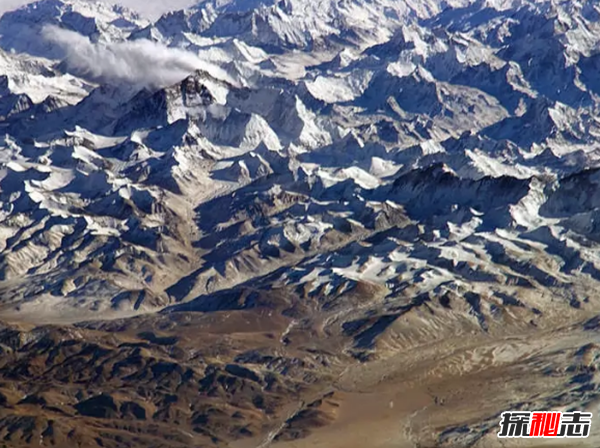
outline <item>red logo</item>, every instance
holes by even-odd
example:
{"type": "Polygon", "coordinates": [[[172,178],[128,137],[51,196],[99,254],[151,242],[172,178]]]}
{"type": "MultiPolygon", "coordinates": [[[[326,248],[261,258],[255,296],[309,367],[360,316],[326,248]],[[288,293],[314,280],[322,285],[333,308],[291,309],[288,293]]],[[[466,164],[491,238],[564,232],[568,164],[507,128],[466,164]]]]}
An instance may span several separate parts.
{"type": "Polygon", "coordinates": [[[516,412],[503,412],[500,423],[501,431],[497,434],[499,438],[523,438],[527,437],[544,438],[585,438],[589,436],[591,424],[592,413],[586,412],[522,412],[518,411],[516,412]]]}

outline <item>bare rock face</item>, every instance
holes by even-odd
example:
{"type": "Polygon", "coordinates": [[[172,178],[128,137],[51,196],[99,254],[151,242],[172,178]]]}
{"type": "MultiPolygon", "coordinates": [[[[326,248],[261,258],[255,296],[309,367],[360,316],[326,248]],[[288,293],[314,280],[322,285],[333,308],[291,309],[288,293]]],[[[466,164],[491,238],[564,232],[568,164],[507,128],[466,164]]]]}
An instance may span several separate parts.
{"type": "Polygon", "coordinates": [[[118,415],[117,410],[117,406],[113,398],[110,395],[102,394],[78,403],[75,407],[79,414],[90,417],[101,418],[116,418],[118,415]]]}

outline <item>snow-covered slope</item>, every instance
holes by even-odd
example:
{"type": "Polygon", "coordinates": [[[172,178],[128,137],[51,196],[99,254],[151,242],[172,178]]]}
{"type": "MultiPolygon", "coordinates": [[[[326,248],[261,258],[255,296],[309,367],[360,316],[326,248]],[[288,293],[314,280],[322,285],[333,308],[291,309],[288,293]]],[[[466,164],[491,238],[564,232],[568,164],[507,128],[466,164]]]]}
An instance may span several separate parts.
{"type": "MultiPolygon", "coordinates": [[[[387,286],[390,306],[405,292],[432,295],[469,286],[492,304],[498,294],[518,295],[520,288],[548,288],[568,302],[582,301],[571,285],[591,285],[600,278],[591,218],[598,211],[590,176],[599,163],[598,87],[593,72],[598,54],[598,11],[592,2],[404,2],[206,1],[186,11],[169,13],[150,25],[123,8],[76,0],[42,0],[0,18],[1,69],[0,124],[2,130],[0,244],[0,292],[7,312],[64,319],[155,310],[174,303],[202,300],[208,294],[249,281],[267,289],[279,284],[320,290],[324,298],[360,279],[387,286]],[[131,63],[152,57],[146,69],[131,63]],[[161,74],[148,79],[143,70],[161,74]]],[[[490,317],[481,310],[480,325],[490,317]]]]}
{"type": "Polygon", "coordinates": [[[24,52],[39,56],[56,56],[60,55],[52,45],[43,39],[40,34],[43,27],[47,25],[59,25],[69,30],[75,31],[96,41],[110,41],[123,39],[147,23],[136,14],[122,7],[109,5],[102,2],[79,0],[42,0],[30,4],[18,10],[5,13],[0,19],[0,47],[7,51],[24,52]]]}

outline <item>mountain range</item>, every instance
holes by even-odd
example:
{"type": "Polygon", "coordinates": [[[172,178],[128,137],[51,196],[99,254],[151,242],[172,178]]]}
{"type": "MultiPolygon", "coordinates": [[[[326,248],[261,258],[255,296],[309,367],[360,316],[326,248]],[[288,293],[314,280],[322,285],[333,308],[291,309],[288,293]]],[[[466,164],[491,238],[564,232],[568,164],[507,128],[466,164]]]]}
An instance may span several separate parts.
{"type": "MultiPolygon", "coordinates": [[[[504,410],[597,409],[600,299],[600,192],[600,4],[591,0],[321,0],[207,0],[151,22],[122,7],[81,0],[41,0],[0,17],[0,320],[0,404],[0,446],[159,447],[463,447],[530,446],[495,438],[499,415],[504,410]]],[[[573,446],[598,446],[600,430],[592,428],[592,437],[573,446]]]]}

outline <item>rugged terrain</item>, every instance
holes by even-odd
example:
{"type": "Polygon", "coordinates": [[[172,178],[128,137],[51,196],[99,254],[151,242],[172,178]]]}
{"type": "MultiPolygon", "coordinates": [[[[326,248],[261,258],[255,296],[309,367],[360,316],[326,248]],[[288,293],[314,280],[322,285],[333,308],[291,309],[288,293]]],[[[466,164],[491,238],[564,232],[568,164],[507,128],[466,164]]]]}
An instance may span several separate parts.
{"type": "MultiPolygon", "coordinates": [[[[600,6],[594,1],[404,1],[212,0],[151,22],[121,7],[79,0],[42,0],[0,17],[0,319],[0,446],[108,447],[447,447],[548,446],[496,440],[500,412],[513,409],[586,409],[599,413],[597,369],[600,357],[600,189],[600,6]]],[[[600,426],[594,425],[591,438],[571,446],[599,446],[600,426]]]]}

